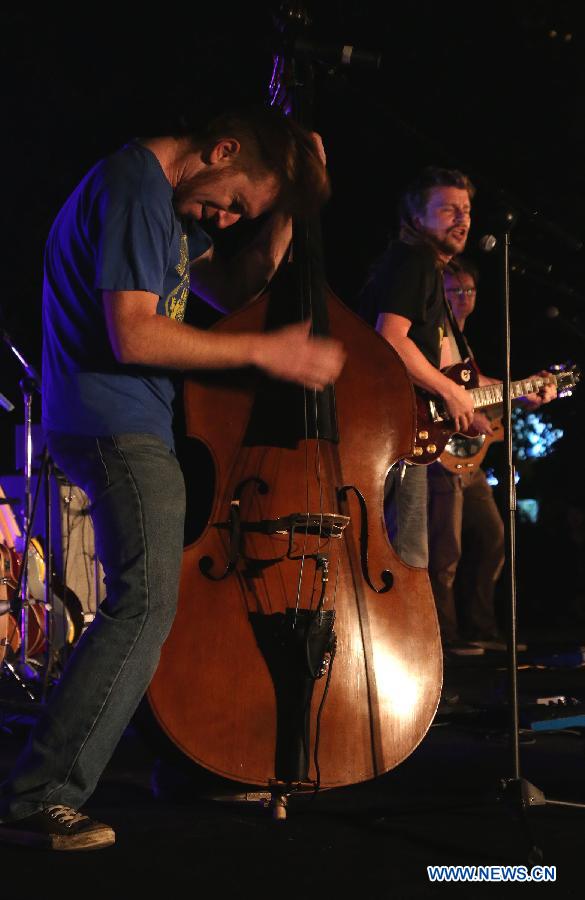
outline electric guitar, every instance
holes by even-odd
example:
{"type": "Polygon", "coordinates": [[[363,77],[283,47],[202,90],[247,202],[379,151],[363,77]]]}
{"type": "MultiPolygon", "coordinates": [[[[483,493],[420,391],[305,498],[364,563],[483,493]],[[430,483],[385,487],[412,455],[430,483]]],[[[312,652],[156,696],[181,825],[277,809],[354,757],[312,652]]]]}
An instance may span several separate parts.
{"type": "MultiPolygon", "coordinates": [[[[428,465],[442,456],[455,432],[453,424],[442,398],[416,388],[417,424],[413,451],[406,461],[419,465],[428,465]]],[[[500,405],[503,401],[503,384],[499,383],[478,387],[479,376],[473,361],[468,360],[445,368],[442,373],[471,392],[475,411],[500,405]]],[[[552,383],[556,385],[559,396],[566,396],[580,379],[580,370],[574,365],[568,368],[555,365],[547,376],[538,375],[511,383],[511,400],[516,400],[528,394],[538,392],[545,384],[552,383]]],[[[482,460],[490,443],[501,438],[495,436],[487,443],[478,439],[491,437],[481,435],[474,427],[463,433],[465,439],[472,439],[475,443],[475,450],[471,453],[481,454],[476,465],[482,460]]]]}
{"type": "Polygon", "coordinates": [[[492,443],[504,441],[504,429],[501,417],[494,417],[490,422],[493,434],[478,434],[474,437],[467,437],[461,434],[453,434],[446,445],[438,460],[449,471],[459,474],[463,471],[473,471],[479,467],[492,443]]]}

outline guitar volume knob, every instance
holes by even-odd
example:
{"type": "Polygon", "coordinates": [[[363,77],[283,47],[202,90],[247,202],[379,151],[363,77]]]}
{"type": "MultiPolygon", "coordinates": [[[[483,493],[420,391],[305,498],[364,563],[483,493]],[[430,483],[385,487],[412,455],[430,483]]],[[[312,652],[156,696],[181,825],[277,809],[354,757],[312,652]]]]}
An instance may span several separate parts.
{"type": "Polygon", "coordinates": [[[419,431],[418,436],[420,440],[428,440],[429,436],[429,435],[428,431],[424,430],[420,430],[422,431],[419,431]]]}
{"type": "Polygon", "coordinates": [[[427,453],[432,454],[436,453],[437,447],[435,444],[432,443],[427,445],[426,449],[427,453]]]}
{"type": "Polygon", "coordinates": [[[421,456],[424,452],[422,447],[418,446],[416,446],[413,451],[413,455],[416,456],[421,456]]]}

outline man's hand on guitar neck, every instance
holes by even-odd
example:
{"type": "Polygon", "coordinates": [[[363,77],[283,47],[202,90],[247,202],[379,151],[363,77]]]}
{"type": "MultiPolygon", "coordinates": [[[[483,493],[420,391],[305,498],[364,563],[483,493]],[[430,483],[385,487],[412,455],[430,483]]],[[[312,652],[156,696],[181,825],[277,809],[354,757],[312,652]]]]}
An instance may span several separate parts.
{"type": "MultiPolygon", "coordinates": [[[[557,389],[556,384],[552,379],[543,385],[537,393],[528,394],[523,398],[522,402],[526,409],[533,410],[544,404],[549,402],[557,397],[557,389]]],[[[547,379],[551,378],[550,372],[543,370],[538,373],[538,376],[531,376],[531,378],[540,377],[547,379]]]]}

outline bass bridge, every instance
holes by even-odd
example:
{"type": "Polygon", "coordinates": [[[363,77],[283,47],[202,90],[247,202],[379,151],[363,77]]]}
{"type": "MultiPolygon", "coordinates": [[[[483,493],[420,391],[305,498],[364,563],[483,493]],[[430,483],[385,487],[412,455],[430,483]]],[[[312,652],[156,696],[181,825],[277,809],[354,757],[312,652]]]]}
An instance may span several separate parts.
{"type": "MultiPolygon", "coordinates": [[[[319,553],[299,553],[295,551],[298,536],[313,536],[320,542],[335,539],[340,540],[351,518],[335,513],[296,512],[275,518],[252,521],[242,520],[241,514],[240,497],[244,485],[240,485],[230,505],[229,517],[227,521],[214,523],[212,527],[229,532],[228,563],[222,574],[218,576],[211,574],[214,562],[210,556],[203,556],[199,562],[200,571],[211,580],[223,580],[235,570],[240,560],[244,560],[252,570],[264,568],[284,560],[313,559],[319,561],[323,556],[319,553]],[[288,536],[287,551],[279,556],[261,559],[247,555],[244,548],[246,534],[254,534],[268,536],[288,536]]],[[[262,481],[257,486],[260,493],[267,492],[262,481]]]]}

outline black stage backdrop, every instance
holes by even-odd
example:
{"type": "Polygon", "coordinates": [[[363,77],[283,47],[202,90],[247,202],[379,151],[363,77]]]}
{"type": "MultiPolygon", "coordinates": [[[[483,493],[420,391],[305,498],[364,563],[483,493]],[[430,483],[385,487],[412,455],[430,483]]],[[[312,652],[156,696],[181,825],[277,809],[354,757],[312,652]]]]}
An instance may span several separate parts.
{"type": "MultiPolygon", "coordinates": [[[[511,242],[521,256],[512,275],[512,373],[515,379],[567,358],[582,363],[585,328],[584,250],[574,247],[583,238],[585,33],[576,3],[548,0],[502,4],[441,4],[419,0],[403,5],[323,1],[313,4],[313,39],[325,44],[349,44],[383,53],[380,71],[319,69],[316,127],[324,137],[334,190],[323,219],[328,277],[335,292],[351,307],[370,266],[396,229],[395,202],[403,186],[425,164],[453,165],[469,173],[478,187],[469,252],[481,268],[478,308],[468,325],[469,336],[481,366],[488,374],[501,375],[500,282],[498,253],[483,256],[476,247],[480,236],[496,227],[501,211],[511,205],[518,215],[511,242]],[[537,225],[543,218],[557,228],[537,225]]],[[[235,102],[265,99],[275,35],[273,15],[280,3],[256,3],[175,10],[111,12],[87,8],[82,24],[68,12],[5,11],[0,15],[3,139],[3,284],[0,301],[4,325],[24,354],[40,368],[40,307],[43,245],[50,225],[61,204],[91,164],[133,136],[166,132],[183,112],[201,116],[235,102]]],[[[523,570],[533,612],[548,610],[557,575],[548,574],[558,548],[580,543],[584,504],[580,444],[584,389],[546,409],[551,426],[564,432],[550,457],[521,465],[520,497],[540,500],[540,522],[520,528],[520,542],[530,547],[523,570]],[[535,547],[547,552],[536,568],[535,547]]],[[[19,364],[5,346],[0,348],[0,391],[17,406],[11,415],[0,410],[0,473],[15,472],[15,425],[22,423],[19,364]]],[[[204,325],[213,319],[193,303],[192,320],[204,325]]],[[[571,592],[578,574],[569,561],[565,579],[571,592]]],[[[497,470],[502,460],[494,447],[487,461],[497,470]]],[[[35,401],[34,420],[40,420],[39,402],[35,401]]]]}

